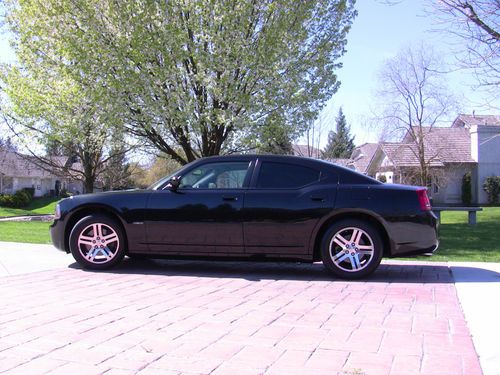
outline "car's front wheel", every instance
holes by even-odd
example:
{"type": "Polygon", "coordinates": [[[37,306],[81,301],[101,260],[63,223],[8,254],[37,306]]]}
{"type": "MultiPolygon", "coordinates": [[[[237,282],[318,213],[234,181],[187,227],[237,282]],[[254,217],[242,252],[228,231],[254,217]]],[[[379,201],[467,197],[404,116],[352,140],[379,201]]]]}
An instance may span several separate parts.
{"type": "Polygon", "coordinates": [[[126,251],[126,244],[121,227],[115,220],[103,215],[89,215],[79,220],[71,231],[69,239],[70,249],[73,256],[77,262],[86,268],[93,269],[106,269],[113,266],[123,259],[126,251]]]}
{"type": "Polygon", "coordinates": [[[321,245],[321,253],[324,266],[335,275],[341,278],[348,279],[358,279],[366,276],[372,273],[379,265],[381,261],[383,253],[383,243],[377,230],[371,224],[358,220],[342,220],[332,225],[327,231],[323,237],[321,245]]]}

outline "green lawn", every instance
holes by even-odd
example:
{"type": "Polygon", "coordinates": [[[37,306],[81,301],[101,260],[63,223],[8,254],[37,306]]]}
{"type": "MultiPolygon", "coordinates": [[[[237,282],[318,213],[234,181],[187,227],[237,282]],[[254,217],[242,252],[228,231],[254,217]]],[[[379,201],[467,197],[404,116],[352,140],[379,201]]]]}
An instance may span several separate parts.
{"type": "Polygon", "coordinates": [[[500,207],[484,207],[483,210],[477,213],[477,224],[473,226],[468,225],[468,212],[461,212],[445,211],[441,213],[440,240],[440,247],[433,256],[429,257],[424,256],[416,257],[418,259],[436,261],[466,261],[489,262],[500,262],[500,207]]]}
{"type": "MultiPolygon", "coordinates": [[[[490,262],[500,262],[500,207],[487,207],[477,214],[478,223],[474,226],[469,226],[467,212],[442,212],[442,223],[440,229],[440,246],[437,252],[431,257],[422,256],[409,259],[418,259],[434,261],[467,261],[490,262]]],[[[34,222],[0,222],[0,241],[39,243],[50,243],[50,236],[48,231],[50,223],[32,221],[34,222]]]]}
{"type": "Polygon", "coordinates": [[[50,244],[51,242],[49,231],[50,222],[31,221],[23,222],[18,222],[8,221],[6,222],[0,222],[0,241],[15,242],[50,244]]]}
{"type": "Polygon", "coordinates": [[[59,199],[60,198],[36,198],[26,207],[21,209],[17,208],[0,207],[0,217],[18,216],[29,215],[49,214],[53,214],[55,210],[55,206],[59,199]]]}

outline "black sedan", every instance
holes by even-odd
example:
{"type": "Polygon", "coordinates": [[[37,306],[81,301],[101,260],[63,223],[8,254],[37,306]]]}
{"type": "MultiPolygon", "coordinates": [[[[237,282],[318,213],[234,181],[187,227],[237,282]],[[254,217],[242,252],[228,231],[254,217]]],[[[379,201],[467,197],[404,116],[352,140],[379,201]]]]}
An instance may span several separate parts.
{"type": "Polygon", "coordinates": [[[84,267],[94,269],[106,269],[118,263],[124,256],[230,258],[289,260],[309,262],[322,261],[326,268],[338,277],[353,279],[363,277],[375,271],[383,256],[398,257],[434,251],[438,246],[436,217],[432,211],[425,188],[382,183],[346,168],[319,160],[297,157],[262,155],[241,155],[204,158],[191,163],[147,189],[82,195],[62,200],[56,207],[56,216],[51,228],[52,241],[56,247],[69,253],[84,267]]]}

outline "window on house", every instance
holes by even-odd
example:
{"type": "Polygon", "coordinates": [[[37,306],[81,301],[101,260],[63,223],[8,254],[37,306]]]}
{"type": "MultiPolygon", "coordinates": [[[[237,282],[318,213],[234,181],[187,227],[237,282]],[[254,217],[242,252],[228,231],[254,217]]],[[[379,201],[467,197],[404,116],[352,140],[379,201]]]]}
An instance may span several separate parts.
{"type": "Polygon", "coordinates": [[[12,191],[13,187],[13,178],[11,177],[4,177],[3,180],[4,189],[7,191],[12,191]]]}

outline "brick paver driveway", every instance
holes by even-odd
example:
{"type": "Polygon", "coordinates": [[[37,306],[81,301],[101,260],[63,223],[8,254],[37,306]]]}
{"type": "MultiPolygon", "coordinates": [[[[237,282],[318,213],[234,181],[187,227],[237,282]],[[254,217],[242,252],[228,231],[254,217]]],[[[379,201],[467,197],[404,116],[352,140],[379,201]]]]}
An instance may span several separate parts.
{"type": "Polygon", "coordinates": [[[0,371],[12,374],[134,374],[209,374],[396,374],[481,374],[478,359],[457,297],[449,267],[444,264],[419,264],[385,263],[368,281],[352,282],[332,280],[320,264],[308,265],[269,263],[150,261],[127,260],[117,269],[105,273],[84,271],[75,266],[0,278],[0,371]]]}

